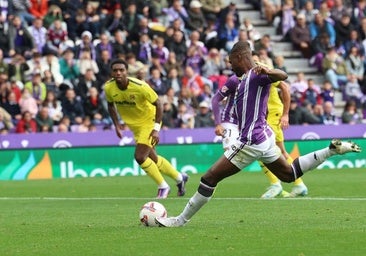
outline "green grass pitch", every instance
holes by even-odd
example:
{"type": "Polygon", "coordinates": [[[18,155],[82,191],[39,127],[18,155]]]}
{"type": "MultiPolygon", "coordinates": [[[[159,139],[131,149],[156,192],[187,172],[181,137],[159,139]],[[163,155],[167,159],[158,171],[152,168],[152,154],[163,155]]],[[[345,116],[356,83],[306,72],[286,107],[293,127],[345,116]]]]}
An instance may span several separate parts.
{"type": "MultiPolygon", "coordinates": [[[[195,255],[288,255],[315,256],[324,255],[366,255],[366,174],[364,169],[330,170],[314,171],[305,175],[304,180],[309,189],[309,194],[306,198],[290,199],[278,198],[271,200],[258,199],[269,184],[263,173],[242,172],[223,181],[218,187],[212,200],[184,227],[175,229],[143,227],[138,220],[139,209],[145,202],[155,200],[156,187],[148,177],[83,178],[34,181],[0,181],[0,255],[79,255],[160,255],[188,256],[195,255]]],[[[180,213],[189,198],[196,190],[201,175],[191,175],[187,188],[187,195],[183,198],[177,198],[174,182],[167,180],[173,188],[168,199],[158,201],[164,204],[171,216],[180,213]]],[[[291,191],[291,184],[284,184],[286,190],[291,191]]]]}

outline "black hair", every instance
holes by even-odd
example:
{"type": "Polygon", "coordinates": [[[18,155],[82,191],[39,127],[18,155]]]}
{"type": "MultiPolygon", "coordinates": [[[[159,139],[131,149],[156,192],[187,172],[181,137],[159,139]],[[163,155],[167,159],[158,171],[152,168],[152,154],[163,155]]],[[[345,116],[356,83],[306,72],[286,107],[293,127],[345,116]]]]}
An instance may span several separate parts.
{"type": "Polygon", "coordinates": [[[112,70],[113,65],[118,64],[123,64],[125,67],[127,71],[128,69],[128,64],[125,60],[121,59],[116,59],[112,61],[110,66],[112,70]]]}
{"type": "Polygon", "coordinates": [[[251,51],[250,44],[246,41],[238,41],[238,42],[234,44],[233,48],[231,50],[231,54],[233,55],[240,54],[246,52],[250,53],[251,55],[251,51]]]}

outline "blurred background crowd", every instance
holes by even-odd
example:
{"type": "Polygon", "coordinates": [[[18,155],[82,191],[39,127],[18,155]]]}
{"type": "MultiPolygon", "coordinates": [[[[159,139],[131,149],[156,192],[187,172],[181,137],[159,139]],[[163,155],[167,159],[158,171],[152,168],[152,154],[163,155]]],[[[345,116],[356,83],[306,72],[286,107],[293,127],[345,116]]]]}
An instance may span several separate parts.
{"type": "MultiPolygon", "coordinates": [[[[238,7],[244,1],[204,0],[39,0],[0,0],[0,133],[67,132],[84,132],[111,129],[112,124],[106,109],[106,103],[103,93],[103,85],[110,77],[110,64],[112,59],[121,58],[127,60],[129,75],[146,81],[160,96],[164,106],[163,129],[180,128],[213,127],[214,122],[211,110],[211,98],[232,73],[227,55],[233,44],[239,40],[248,41],[263,63],[286,71],[284,57],[273,52],[271,36],[258,31],[249,18],[240,18],[238,7]]],[[[282,41],[290,42],[324,78],[320,84],[300,71],[294,81],[288,81],[291,89],[290,124],[319,124],[362,123],[366,118],[365,48],[366,44],[366,0],[263,0],[259,1],[247,0],[268,24],[275,27],[282,41]],[[340,116],[334,112],[335,92],[341,92],[345,105],[340,116]]]]}

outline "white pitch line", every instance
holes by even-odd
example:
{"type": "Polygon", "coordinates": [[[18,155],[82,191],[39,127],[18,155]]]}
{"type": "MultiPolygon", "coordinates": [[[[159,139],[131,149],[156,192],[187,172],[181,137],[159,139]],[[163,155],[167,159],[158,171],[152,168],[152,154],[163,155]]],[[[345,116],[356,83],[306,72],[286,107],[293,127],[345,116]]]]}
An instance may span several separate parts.
{"type": "MultiPolygon", "coordinates": [[[[5,201],[12,201],[21,200],[26,201],[37,200],[60,201],[80,201],[103,200],[158,200],[155,198],[128,197],[73,197],[0,197],[0,200],[5,201]]],[[[211,200],[231,200],[254,201],[264,201],[287,200],[301,200],[324,201],[366,201],[366,197],[364,198],[340,197],[341,198],[333,197],[308,197],[286,198],[263,199],[259,198],[215,198],[215,197],[211,200]]],[[[166,200],[188,200],[188,198],[167,198],[166,200]]]]}

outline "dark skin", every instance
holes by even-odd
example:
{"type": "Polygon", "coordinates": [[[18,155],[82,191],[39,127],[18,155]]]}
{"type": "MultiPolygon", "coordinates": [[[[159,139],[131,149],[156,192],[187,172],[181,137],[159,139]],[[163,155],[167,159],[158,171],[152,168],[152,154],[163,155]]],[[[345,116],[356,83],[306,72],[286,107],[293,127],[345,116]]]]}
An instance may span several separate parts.
{"type": "MultiPolygon", "coordinates": [[[[151,146],[144,144],[139,143],[136,145],[134,157],[138,164],[142,164],[149,156],[156,164],[158,159],[155,147],[159,142],[159,132],[153,129],[150,134],[151,146]]],[[[114,64],[112,67],[112,76],[115,80],[118,87],[122,91],[128,88],[127,68],[122,64],[114,64]]],[[[120,139],[123,137],[122,132],[122,126],[118,120],[118,113],[116,108],[113,102],[108,102],[108,111],[112,119],[116,129],[116,134],[120,139]]],[[[156,107],[155,122],[157,123],[161,123],[163,110],[162,105],[159,99],[152,103],[156,107]]]]}
{"type": "MultiPolygon", "coordinates": [[[[283,80],[287,79],[287,74],[281,70],[277,69],[269,69],[265,67],[256,65],[252,58],[251,52],[249,48],[240,52],[230,52],[229,59],[233,70],[237,77],[241,77],[242,75],[247,73],[250,69],[254,68],[253,71],[258,74],[267,74],[272,82],[283,80]]],[[[206,181],[212,186],[216,186],[220,181],[241,171],[238,167],[233,164],[223,155],[216,161],[202,177],[206,181]]],[[[285,182],[290,182],[294,181],[294,177],[292,172],[291,165],[287,163],[286,159],[282,155],[272,163],[266,165],[269,170],[273,173],[281,180],[285,182]]]]}

